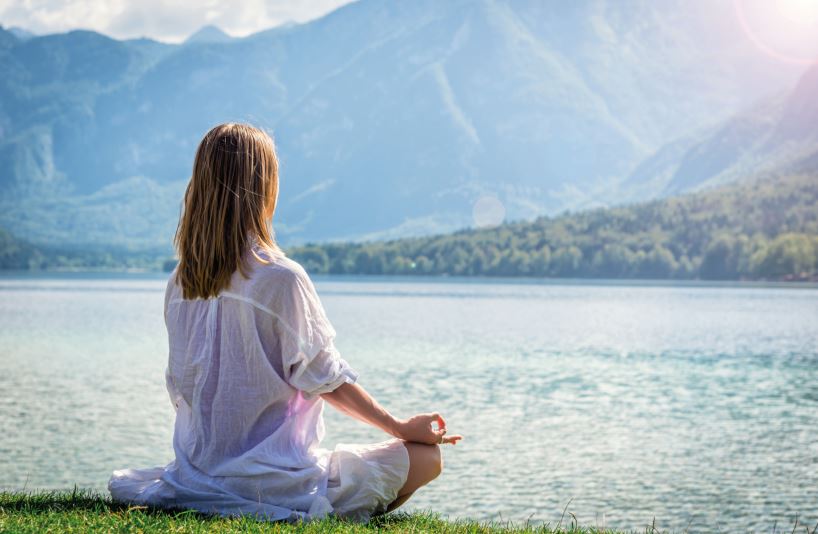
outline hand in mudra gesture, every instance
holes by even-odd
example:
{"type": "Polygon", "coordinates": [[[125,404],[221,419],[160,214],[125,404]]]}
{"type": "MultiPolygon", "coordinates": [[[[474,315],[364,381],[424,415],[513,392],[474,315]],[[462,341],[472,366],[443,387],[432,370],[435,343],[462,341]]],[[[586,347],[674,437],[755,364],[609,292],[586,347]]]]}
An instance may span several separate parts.
{"type": "Polygon", "coordinates": [[[460,435],[452,435],[446,436],[447,431],[445,421],[440,414],[436,412],[416,415],[400,422],[395,436],[406,441],[427,444],[450,444],[454,445],[463,437],[460,435]],[[437,429],[432,425],[436,423],[437,429]]]}
{"type": "Polygon", "coordinates": [[[407,419],[397,419],[386,410],[358,384],[350,383],[344,383],[332,392],[322,394],[321,397],[343,412],[379,428],[395,437],[405,441],[431,445],[438,444],[456,444],[459,440],[463,439],[461,435],[447,435],[446,422],[438,412],[419,414],[407,419]]]}

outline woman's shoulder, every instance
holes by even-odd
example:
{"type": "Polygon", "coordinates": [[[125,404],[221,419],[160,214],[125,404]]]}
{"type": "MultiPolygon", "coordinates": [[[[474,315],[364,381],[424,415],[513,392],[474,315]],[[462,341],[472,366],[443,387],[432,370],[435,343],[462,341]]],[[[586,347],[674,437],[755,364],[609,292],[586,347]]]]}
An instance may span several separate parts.
{"type": "Polygon", "coordinates": [[[289,324],[298,322],[303,319],[302,315],[309,309],[312,315],[317,315],[320,308],[320,301],[314,286],[304,268],[297,262],[281,254],[263,258],[265,263],[253,260],[252,273],[249,278],[237,292],[247,299],[259,304],[261,308],[272,312],[289,324]]]}
{"type": "Polygon", "coordinates": [[[165,291],[166,301],[174,291],[175,291],[179,288],[177,280],[177,274],[179,265],[177,264],[168,275],[165,287],[165,291]]]}
{"type": "Polygon", "coordinates": [[[255,258],[251,258],[252,270],[251,278],[255,285],[260,285],[269,291],[277,289],[289,292],[296,288],[306,286],[312,287],[311,280],[305,270],[299,263],[280,252],[272,252],[260,249],[255,249],[261,261],[255,258]]]}
{"type": "Polygon", "coordinates": [[[252,265],[253,272],[261,277],[284,278],[290,278],[307,276],[306,272],[300,264],[288,257],[281,251],[272,251],[261,247],[255,246],[251,249],[253,253],[249,259],[252,265]]]}

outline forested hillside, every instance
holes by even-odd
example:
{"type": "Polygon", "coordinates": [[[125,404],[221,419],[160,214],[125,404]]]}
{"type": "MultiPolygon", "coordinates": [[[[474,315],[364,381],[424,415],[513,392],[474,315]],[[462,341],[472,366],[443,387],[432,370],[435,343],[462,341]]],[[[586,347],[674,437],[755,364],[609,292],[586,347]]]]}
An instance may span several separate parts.
{"type": "Polygon", "coordinates": [[[155,250],[143,251],[134,251],[113,247],[105,249],[85,249],[36,246],[17,238],[0,227],[0,270],[98,270],[113,271],[140,270],[159,271],[167,257],[166,253],[155,250]]]}
{"type": "Polygon", "coordinates": [[[17,269],[26,270],[34,268],[38,268],[42,265],[43,257],[39,250],[28,244],[16,239],[5,230],[0,229],[0,268],[5,269],[17,269]]]}
{"type": "Polygon", "coordinates": [[[762,180],[674,198],[618,208],[600,209],[503,225],[489,229],[468,230],[446,235],[383,242],[311,245],[290,249],[290,256],[299,261],[312,273],[456,275],[559,277],[716,279],[815,279],[818,268],[818,175],[813,174],[762,180]]]}
{"type": "MultiPolygon", "coordinates": [[[[313,274],[371,274],[684,279],[740,280],[745,279],[792,280],[818,280],[818,175],[812,174],[762,180],[664,200],[610,209],[600,209],[501,225],[486,229],[473,229],[429,237],[359,243],[312,244],[288,249],[288,254],[313,274]]],[[[37,247],[15,239],[0,229],[0,269],[128,269],[169,270],[174,264],[164,253],[117,250],[61,250],[37,247]]]]}

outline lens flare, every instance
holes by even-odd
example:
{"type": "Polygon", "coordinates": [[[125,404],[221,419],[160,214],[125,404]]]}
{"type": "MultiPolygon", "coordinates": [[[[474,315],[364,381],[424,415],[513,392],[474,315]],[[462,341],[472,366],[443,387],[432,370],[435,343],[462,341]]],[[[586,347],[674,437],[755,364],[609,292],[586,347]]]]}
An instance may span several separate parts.
{"type": "Polygon", "coordinates": [[[737,19],[745,35],[761,52],[770,57],[783,62],[805,65],[818,64],[818,0],[734,0],[734,6],[737,19]]]}
{"type": "Polygon", "coordinates": [[[506,211],[504,204],[496,197],[491,195],[483,195],[475,201],[472,212],[473,216],[473,220],[476,227],[487,227],[496,226],[502,223],[505,217],[506,211]]]}

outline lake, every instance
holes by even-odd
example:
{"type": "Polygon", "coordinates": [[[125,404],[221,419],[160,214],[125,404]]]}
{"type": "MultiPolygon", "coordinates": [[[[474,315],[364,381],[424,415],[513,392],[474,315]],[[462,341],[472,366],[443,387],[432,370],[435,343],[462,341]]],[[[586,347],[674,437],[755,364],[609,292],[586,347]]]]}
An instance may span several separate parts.
{"type": "MultiPolygon", "coordinates": [[[[359,382],[397,416],[438,409],[448,419],[450,431],[466,435],[460,446],[446,448],[444,475],[411,499],[409,509],[432,509],[448,517],[557,523],[566,507],[585,525],[644,529],[655,518],[658,529],[691,530],[791,528],[795,514],[813,526],[818,520],[818,289],[812,287],[721,285],[350,278],[315,278],[317,288],[338,334],[337,347],[360,375],[359,382]]],[[[164,388],[166,337],[162,316],[165,275],[5,275],[0,282],[0,488],[11,490],[84,487],[104,489],[113,468],[163,465],[172,459],[172,408],[164,388]]],[[[338,442],[378,442],[387,436],[326,408],[328,449],[338,442]]]]}

